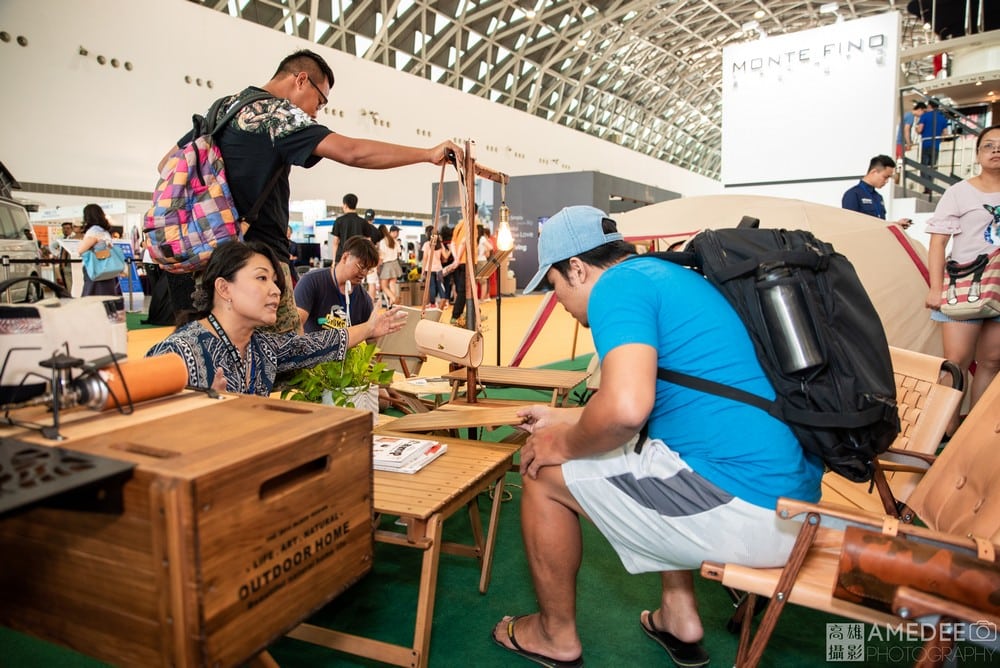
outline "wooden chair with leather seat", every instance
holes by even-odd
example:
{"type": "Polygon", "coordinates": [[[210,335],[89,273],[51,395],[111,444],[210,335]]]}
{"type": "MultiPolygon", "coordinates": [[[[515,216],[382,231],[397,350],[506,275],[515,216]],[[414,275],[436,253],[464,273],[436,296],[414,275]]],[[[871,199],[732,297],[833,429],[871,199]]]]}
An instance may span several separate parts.
{"type": "Polygon", "coordinates": [[[741,607],[742,626],[736,666],[753,667],[759,663],[784,606],[789,602],[864,622],[889,626],[899,621],[894,615],[832,597],[846,525],[873,527],[891,535],[904,535],[913,540],[928,540],[966,550],[992,561],[1000,531],[1000,456],[1000,383],[994,382],[987,390],[940,455],[935,459],[907,499],[907,506],[927,527],[909,525],[892,516],[826,504],[815,504],[780,498],[775,512],[782,518],[804,518],[801,529],[787,564],[782,568],[751,568],[734,564],[703,563],[701,573],[706,578],[719,581],[725,586],[750,593],[741,607]],[[757,596],[771,597],[757,630],[751,641],[750,627],[757,596]]]}
{"type": "Polygon", "coordinates": [[[901,430],[889,451],[878,459],[874,485],[867,483],[854,483],[832,472],[825,473],[822,483],[822,503],[832,503],[874,512],[885,512],[898,515],[898,504],[907,500],[928,465],[924,460],[913,458],[912,453],[933,455],[939,447],[949,422],[962,401],[963,377],[957,366],[943,358],[900,348],[890,347],[901,430]]]}

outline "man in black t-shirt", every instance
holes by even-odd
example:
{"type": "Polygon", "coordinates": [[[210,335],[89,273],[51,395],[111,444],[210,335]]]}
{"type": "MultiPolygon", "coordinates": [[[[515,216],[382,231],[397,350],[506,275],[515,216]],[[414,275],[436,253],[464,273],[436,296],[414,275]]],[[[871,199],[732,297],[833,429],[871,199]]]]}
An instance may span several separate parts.
{"type": "Polygon", "coordinates": [[[334,259],[334,263],[338,262],[343,254],[346,241],[353,236],[363,236],[370,239],[376,246],[381,239],[377,229],[372,223],[358,215],[357,211],[358,197],[352,193],[348,193],[342,199],[344,213],[335,220],[331,234],[331,255],[334,259]]]}
{"type": "MultiPolygon", "coordinates": [[[[347,165],[372,169],[384,169],[426,162],[441,165],[452,151],[459,161],[464,158],[461,149],[449,140],[426,149],[345,136],[333,132],[314,120],[326,103],[335,79],[332,70],[322,57],[310,50],[300,50],[282,59],[271,79],[262,88],[252,87],[245,92],[262,90],[274,96],[246,105],[233,119],[218,138],[226,167],[229,186],[238,211],[249,212],[257,198],[277,170],[284,169],[245,236],[246,241],[260,241],[274,249],[283,263],[289,258],[287,234],[290,192],[288,169],[293,165],[310,168],[324,157],[347,165]]],[[[283,293],[275,331],[301,330],[291,290],[283,293]]],[[[220,117],[239,96],[233,95],[220,109],[220,117]]],[[[176,145],[168,151],[159,165],[160,171],[169,156],[178,150],[176,145]]],[[[189,133],[179,140],[178,147],[192,140],[189,133]]]]}

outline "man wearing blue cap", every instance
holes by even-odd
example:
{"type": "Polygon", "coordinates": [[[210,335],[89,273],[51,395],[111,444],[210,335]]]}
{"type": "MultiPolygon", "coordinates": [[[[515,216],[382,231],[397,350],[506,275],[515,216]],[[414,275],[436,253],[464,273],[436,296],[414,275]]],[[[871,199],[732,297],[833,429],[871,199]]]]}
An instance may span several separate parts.
{"type": "Polygon", "coordinates": [[[691,570],[707,560],[773,568],[786,563],[798,525],[777,518],[774,511],[778,496],[818,501],[822,464],[806,457],[787,425],[749,405],[657,380],[658,366],[732,386],[773,400],[775,394],[759,363],[743,323],[724,297],[697,272],[656,258],[630,258],[635,252],[604,212],[589,206],[567,207],[546,222],[538,242],[539,270],[524,291],[529,292],[546,280],[567,312],[591,330],[601,365],[601,388],[583,408],[563,409],[535,405],[520,412],[530,436],[521,452],[523,538],[540,608],[538,614],[503,618],[492,633],[496,643],[543,666],[581,666],[582,650],[575,619],[575,581],[583,553],[579,517],[588,517],[609,541],[630,573],[660,571],[663,589],[658,609],[640,613],[640,627],[681,666],[705,666],[710,659],[701,644],[703,629],[696,607],[691,570]]]}

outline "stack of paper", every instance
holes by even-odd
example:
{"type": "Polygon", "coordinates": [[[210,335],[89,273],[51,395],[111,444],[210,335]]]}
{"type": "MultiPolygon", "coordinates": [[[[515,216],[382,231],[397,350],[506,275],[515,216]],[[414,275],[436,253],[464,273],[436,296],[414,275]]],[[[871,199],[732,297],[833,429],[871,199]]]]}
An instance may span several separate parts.
{"type": "Polygon", "coordinates": [[[404,438],[375,435],[373,439],[373,465],[376,470],[411,474],[416,472],[447,451],[447,444],[429,440],[410,438],[404,438]]]}

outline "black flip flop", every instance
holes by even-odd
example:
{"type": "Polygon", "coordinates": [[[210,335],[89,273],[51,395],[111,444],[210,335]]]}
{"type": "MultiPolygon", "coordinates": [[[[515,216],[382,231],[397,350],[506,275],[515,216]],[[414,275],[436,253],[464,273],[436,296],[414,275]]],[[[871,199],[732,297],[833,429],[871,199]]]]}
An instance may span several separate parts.
{"type": "Polygon", "coordinates": [[[583,660],[582,655],[576,659],[571,661],[563,661],[523,649],[516,640],[514,633],[514,624],[521,616],[513,616],[507,622],[507,635],[513,647],[508,647],[497,639],[492,630],[490,632],[490,638],[498,645],[504,649],[509,651],[537,664],[549,668],[579,668],[583,666],[583,660]]]}
{"type": "Polygon", "coordinates": [[[662,647],[679,668],[698,668],[709,664],[710,657],[700,642],[689,643],[681,641],[673,635],[668,632],[657,629],[652,618],[652,612],[644,610],[640,617],[640,626],[645,634],[662,647]],[[643,614],[649,626],[643,620],[643,614]]]}

